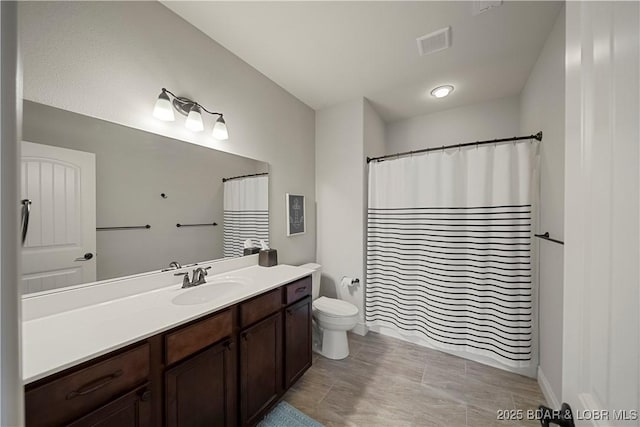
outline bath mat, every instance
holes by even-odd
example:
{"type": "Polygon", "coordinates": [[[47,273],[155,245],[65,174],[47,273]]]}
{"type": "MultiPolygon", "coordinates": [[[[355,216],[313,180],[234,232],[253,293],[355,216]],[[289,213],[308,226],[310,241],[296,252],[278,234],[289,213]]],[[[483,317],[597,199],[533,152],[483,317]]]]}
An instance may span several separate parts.
{"type": "Polygon", "coordinates": [[[256,427],[323,427],[323,425],[309,417],[284,401],[281,401],[256,427]]]}

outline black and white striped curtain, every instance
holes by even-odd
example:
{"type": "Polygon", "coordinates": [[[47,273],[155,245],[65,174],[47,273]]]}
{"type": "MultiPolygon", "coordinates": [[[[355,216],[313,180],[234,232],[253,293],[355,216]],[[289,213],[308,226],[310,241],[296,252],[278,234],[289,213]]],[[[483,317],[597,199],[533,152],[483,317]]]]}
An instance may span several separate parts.
{"type": "Polygon", "coordinates": [[[223,251],[225,257],[235,257],[243,255],[244,245],[245,240],[250,239],[257,245],[260,239],[268,243],[269,235],[268,192],[268,176],[257,176],[229,180],[224,183],[224,240],[223,251]]]}
{"type": "Polygon", "coordinates": [[[537,141],[524,143],[484,146],[435,152],[370,164],[367,250],[366,321],[371,329],[389,328],[395,333],[425,342],[431,346],[481,360],[489,358],[508,369],[535,366],[537,356],[531,250],[534,184],[537,180],[537,141]]]}

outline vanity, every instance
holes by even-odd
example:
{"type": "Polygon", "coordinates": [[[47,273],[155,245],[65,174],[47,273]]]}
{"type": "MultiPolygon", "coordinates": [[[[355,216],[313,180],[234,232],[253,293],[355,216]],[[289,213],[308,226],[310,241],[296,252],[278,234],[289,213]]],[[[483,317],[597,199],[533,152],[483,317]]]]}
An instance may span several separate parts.
{"type": "MultiPolygon", "coordinates": [[[[269,268],[252,265],[210,276],[206,284],[183,290],[180,285],[152,285],[153,278],[143,277],[144,284],[135,284],[145,291],[110,299],[95,293],[121,292],[118,282],[105,285],[109,290],[83,288],[67,291],[95,295],[91,304],[24,321],[26,425],[30,427],[61,426],[218,426],[255,425],[312,364],[311,318],[312,314],[310,270],[284,265],[269,268]]],[[[247,263],[257,255],[245,259],[212,263],[213,271],[226,262],[247,263]]],[[[175,280],[170,272],[158,274],[157,282],[175,280]]],[[[43,310],[44,302],[32,301],[33,310],[43,310]]]]}

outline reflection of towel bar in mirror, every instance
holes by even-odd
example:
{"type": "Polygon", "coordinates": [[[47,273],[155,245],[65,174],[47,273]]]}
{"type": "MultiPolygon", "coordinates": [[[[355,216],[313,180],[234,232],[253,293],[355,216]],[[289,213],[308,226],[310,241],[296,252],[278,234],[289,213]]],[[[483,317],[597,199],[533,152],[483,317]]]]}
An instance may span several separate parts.
{"type": "Polygon", "coordinates": [[[152,227],[148,224],[141,226],[125,226],[105,227],[97,227],[96,230],[98,231],[119,230],[123,230],[144,229],[149,229],[152,227]]]}
{"type": "Polygon", "coordinates": [[[563,245],[564,245],[564,242],[556,239],[551,238],[548,232],[546,232],[542,234],[534,234],[534,236],[539,238],[563,245]]]}
{"type": "Polygon", "coordinates": [[[181,223],[176,224],[176,227],[180,228],[181,227],[188,227],[207,226],[215,226],[219,225],[215,222],[211,223],[193,224],[179,224],[181,223]]]}

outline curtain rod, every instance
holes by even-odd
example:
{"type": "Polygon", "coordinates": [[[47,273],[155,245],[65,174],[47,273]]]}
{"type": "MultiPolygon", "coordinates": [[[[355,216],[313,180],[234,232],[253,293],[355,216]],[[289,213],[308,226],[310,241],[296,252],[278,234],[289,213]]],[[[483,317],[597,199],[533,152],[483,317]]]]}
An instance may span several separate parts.
{"type": "Polygon", "coordinates": [[[244,175],[226,178],[222,178],[222,181],[223,183],[227,181],[244,178],[250,177],[254,177],[268,175],[268,172],[264,172],[266,173],[261,173],[244,175]]]}
{"type": "Polygon", "coordinates": [[[438,147],[427,148],[413,151],[402,152],[398,153],[376,157],[367,157],[367,163],[374,161],[382,161],[386,159],[394,157],[398,158],[402,156],[410,155],[434,151],[439,151],[454,148],[458,148],[470,146],[477,146],[487,144],[493,144],[503,142],[517,141],[524,140],[535,139],[539,141],[542,141],[543,132],[541,131],[534,135],[488,140],[457,144],[438,147]]]}

